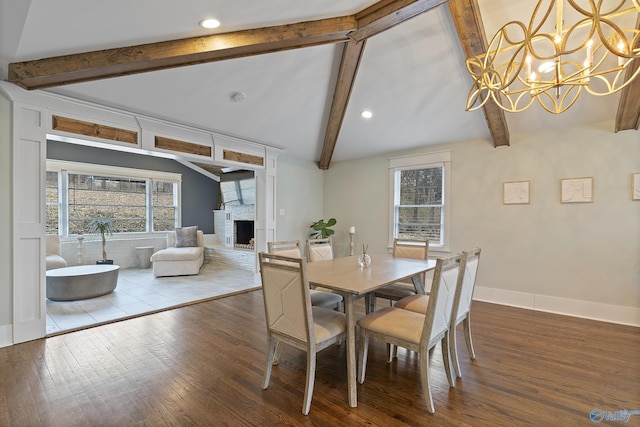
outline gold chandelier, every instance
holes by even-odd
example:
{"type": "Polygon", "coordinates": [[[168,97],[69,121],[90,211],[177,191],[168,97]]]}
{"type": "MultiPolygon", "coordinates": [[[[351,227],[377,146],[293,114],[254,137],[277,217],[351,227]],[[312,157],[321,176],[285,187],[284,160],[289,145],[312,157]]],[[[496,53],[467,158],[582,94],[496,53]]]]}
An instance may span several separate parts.
{"type": "Polygon", "coordinates": [[[546,111],[557,114],[564,112],[574,104],[583,90],[598,96],[615,93],[627,85],[640,74],[638,63],[640,54],[640,0],[566,0],[570,7],[568,17],[575,18],[574,24],[568,27],[564,26],[565,13],[563,0],[539,0],[535,8],[528,26],[518,21],[510,21],[502,27],[491,40],[487,53],[467,59],[467,69],[475,80],[467,99],[467,110],[475,110],[482,107],[491,99],[503,110],[510,112],[520,112],[532,105],[535,99],[546,111]],[[613,20],[624,22],[634,27],[624,30],[613,20]],[[554,7],[556,20],[552,22],[554,7]]]}

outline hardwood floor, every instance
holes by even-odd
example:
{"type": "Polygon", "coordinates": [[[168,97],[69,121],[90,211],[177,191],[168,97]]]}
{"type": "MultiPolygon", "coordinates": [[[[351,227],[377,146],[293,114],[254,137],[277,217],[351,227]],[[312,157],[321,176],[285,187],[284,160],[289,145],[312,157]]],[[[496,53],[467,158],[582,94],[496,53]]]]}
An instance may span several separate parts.
{"type": "MultiPolygon", "coordinates": [[[[640,410],[640,328],[580,319],[478,302],[472,304],[473,334],[477,360],[469,361],[462,333],[457,334],[463,376],[454,388],[448,388],[439,347],[431,356],[431,381],[436,414],[427,413],[417,375],[418,357],[402,350],[392,364],[385,363],[385,344],[371,340],[366,382],[358,387],[358,408],[349,408],[347,401],[345,346],[331,347],[318,354],[315,388],[309,417],[301,415],[306,359],[304,353],[285,346],[279,365],[273,369],[269,390],[261,390],[265,359],[266,340],[261,291],[255,291],[67,334],[0,349],[0,426],[127,426],[290,425],[435,425],[439,426],[592,425],[589,415],[594,408],[609,412],[640,410]]],[[[609,424],[640,425],[640,412],[625,423],[621,421],[609,424]]],[[[363,313],[362,299],[356,306],[363,313]]]]}

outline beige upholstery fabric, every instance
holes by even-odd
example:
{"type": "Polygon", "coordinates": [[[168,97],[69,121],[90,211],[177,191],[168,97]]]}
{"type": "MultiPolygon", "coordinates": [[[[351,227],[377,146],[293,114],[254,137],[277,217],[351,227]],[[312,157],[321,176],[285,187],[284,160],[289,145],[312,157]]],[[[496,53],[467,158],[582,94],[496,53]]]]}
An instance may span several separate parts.
{"type": "Polygon", "coordinates": [[[61,256],[60,243],[60,236],[56,234],[57,235],[46,235],[46,270],[66,267],[68,265],[65,259],[61,256]]]}
{"type": "Polygon", "coordinates": [[[369,314],[358,321],[361,336],[359,372],[359,382],[363,384],[365,377],[368,348],[370,336],[382,340],[389,344],[402,347],[421,353],[419,361],[420,369],[420,377],[428,411],[433,413],[435,411],[429,383],[429,350],[441,342],[443,359],[447,378],[451,387],[455,386],[451,371],[449,353],[449,324],[452,316],[454,295],[460,270],[461,254],[452,257],[438,259],[434,273],[434,279],[425,315],[395,307],[387,307],[381,310],[369,314]]]}
{"type": "Polygon", "coordinates": [[[424,315],[406,310],[401,310],[394,307],[385,307],[362,318],[358,323],[359,326],[381,334],[388,335],[396,334],[397,338],[419,345],[423,327],[425,322],[424,315]]]}
{"type": "Polygon", "coordinates": [[[153,273],[155,277],[188,275],[197,275],[204,262],[204,235],[202,230],[197,230],[197,247],[175,247],[176,241],[176,237],[175,232],[167,232],[167,248],[158,251],[153,254],[150,259],[153,264],[153,273]]]}
{"type": "Polygon", "coordinates": [[[268,254],[261,252],[259,256],[268,340],[267,362],[263,384],[263,390],[268,388],[272,367],[274,363],[277,344],[284,343],[307,352],[307,361],[306,384],[304,395],[302,413],[309,414],[315,378],[316,353],[327,347],[340,341],[346,334],[346,318],[343,313],[321,307],[312,307],[306,269],[306,260],[299,258],[285,257],[275,254],[268,254]]]}
{"type": "Polygon", "coordinates": [[[314,239],[307,239],[306,243],[307,251],[307,257],[309,262],[313,262],[333,259],[332,241],[330,237],[326,238],[314,239]]]}
{"type": "Polygon", "coordinates": [[[429,300],[429,295],[411,295],[400,300],[393,306],[400,308],[422,314],[426,313],[427,308],[429,300]]]}

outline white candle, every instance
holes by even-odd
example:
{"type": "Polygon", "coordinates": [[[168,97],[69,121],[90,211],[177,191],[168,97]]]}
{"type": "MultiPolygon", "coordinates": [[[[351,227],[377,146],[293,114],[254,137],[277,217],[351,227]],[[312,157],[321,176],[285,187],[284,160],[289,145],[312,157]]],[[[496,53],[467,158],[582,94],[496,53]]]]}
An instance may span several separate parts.
{"type": "Polygon", "coordinates": [[[593,40],[591,39],[589,39],[587,43],[587,50],[586,63],[587,61],[589,67],[592,65],[593,61],[593,51],[592,53],[593,40]]]}
{"type": "Polygon", "coordinates": [[[351,226],[349,229],[349,233],[351,234],[355,234],[355,226],[351,226]]]}

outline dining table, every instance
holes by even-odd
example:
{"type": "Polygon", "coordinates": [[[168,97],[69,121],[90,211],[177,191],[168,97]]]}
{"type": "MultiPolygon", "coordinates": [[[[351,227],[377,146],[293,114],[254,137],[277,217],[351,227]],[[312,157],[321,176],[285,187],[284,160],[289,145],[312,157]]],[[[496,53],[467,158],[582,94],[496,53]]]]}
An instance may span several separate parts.
{"type": "MultiPolygon", "coordinates": [[[[418,294],[425,294],[424,284],[422,278],[423,274],[436,268],[436,260],[422,260],[394,257],[390,255],[373,255],[369,266],[361,267],[357,261],[357,256],[342,257],[326,260],[307,263],[307,276],[310,286],[326,288],[343,296],[347,327],[346,331],[348,399],[350,407],[357,407],[356,362],[356,331],[357,321],[354,314],[354,301],[362,297],[373,296],[372,292],[387,285],[410,278],[418,294]]],[[[371,306],[367,300],[367,307],[371,306]]]]}

